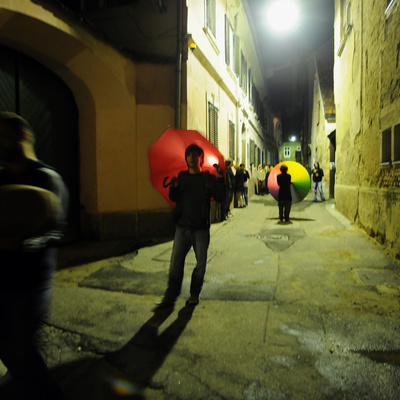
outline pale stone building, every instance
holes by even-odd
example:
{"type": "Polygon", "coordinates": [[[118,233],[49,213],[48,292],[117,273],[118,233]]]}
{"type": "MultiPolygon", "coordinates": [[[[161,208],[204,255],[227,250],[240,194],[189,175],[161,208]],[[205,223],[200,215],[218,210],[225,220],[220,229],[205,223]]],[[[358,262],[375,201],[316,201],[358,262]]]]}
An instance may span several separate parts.
{"type": "Polygon", "coordinates": [[[262,71],[246,10],[247,2],[236,0],[213,0],[156,2],[140,0],[134,2],[120,1],[24,1],[0,0],[0,109],[19,112],[31,122],[36,132],[38,156],[59,170],[66,180],[71,192],[70,227],[72,236],[82,234],[102,239],[127,237],[140,239],[171,234],[173,229],[171,207],[151,184],[147,153],[150,146],[170,126],[179,126],[184,129],[196,129],[216,144],[225,157],[233,158],[235,163],[244,162],[249,169],[250,165],[277,159],[280,126],[265,104],[266,92],[262,71]]]}
{"type": "Polygon", "coordinates": [[[384,245],[392,256],[400,258],[400,66],[400,2],[396,0],[335,0],[335,47],[334,82],[336,109],[336,174],[335,197],[337,209],[384,245]]]}

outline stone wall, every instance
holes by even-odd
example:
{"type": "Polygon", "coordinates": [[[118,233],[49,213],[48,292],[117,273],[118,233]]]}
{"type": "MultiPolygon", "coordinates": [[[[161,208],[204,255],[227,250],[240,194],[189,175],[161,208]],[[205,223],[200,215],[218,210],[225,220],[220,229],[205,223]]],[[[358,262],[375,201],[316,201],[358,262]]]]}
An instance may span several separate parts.
{"type": "Polygon", "coordinates": [[[334,74],[337,130],[336,134],[337,144],[337,169],[335,193],[336,206],[338,210],[386,247],[390,254],[394,257],[400,258],[400,228],[398,223],[400,214],[400,190],[399,186],[400,164],[395,148],[395,126],[400,125],[400,67],[399,63],[400,43],[400,7],[397,1],[390,13],[385,13],[387,2],[383,0],[377,1],[351,0],[351,18],[347,20],[352,22],[347,28],[343,27],[344,10],[340,9],[341,1],[337,0],[335,16],[335,65],[334,74]],[[384,160],[382,131],[391,131],[390,160],[384,160]]]}

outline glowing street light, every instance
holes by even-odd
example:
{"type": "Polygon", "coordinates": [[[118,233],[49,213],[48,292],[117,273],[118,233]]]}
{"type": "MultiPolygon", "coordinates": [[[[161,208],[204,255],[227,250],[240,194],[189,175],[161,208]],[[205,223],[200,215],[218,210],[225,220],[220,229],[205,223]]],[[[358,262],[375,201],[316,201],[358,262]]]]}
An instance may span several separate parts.
{"type": "Polygon", "coordinates": [[[298,21],[299,17],[299,9],[296,1],[292,0],[274,0],[268,7],[266,12],[268,25],[274,30],[281,33],[288,32],[293,29],[296,25],[298,21]]]}

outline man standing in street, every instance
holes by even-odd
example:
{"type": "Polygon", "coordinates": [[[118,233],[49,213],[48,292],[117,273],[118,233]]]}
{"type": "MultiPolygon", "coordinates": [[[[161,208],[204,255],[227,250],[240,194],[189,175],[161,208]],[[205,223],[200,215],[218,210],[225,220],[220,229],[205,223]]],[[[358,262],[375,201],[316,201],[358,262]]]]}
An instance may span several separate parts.
{"type": "Polygon", "coordinates": [[[278,197],[279,217],[281,223],[285,217],[285,222],[289,222],[289,218],[290,214],[292,198],[291,193],[291,175],[287,173],[288,169],[286,165],[282,164],[280,168],[281,174],[277,174],[277,183],[279,187],[278,197]]]}
{"type": "Polygon", "coordinates": [[[240,163],[240,167],[243,171],[244,175],[244,189],[245,205],[248,206],[248,181],[250,178],[248,171],[245,169],[245,165],[242,163],[241,165],[240,163]]]}
{"type": "Polygon", "coordinates": [[[190,297],[185,304],[195,307],[199,302],[199,296],[202,289],[204,277],[206,271],[207,255],[210,238],[210,219],[211,197],[218,201],[223,200],[225,185],[223,170],[217,165],[217,177],[207,172],[203,172],[202,167],[204,159],[204,152],[202,148],[194,144],[188,147],[185,152],[185,159],[189,170],[180,172],[177,178],[172,178],[169,196],[172,201],[176,202],[175,214],[176,222],[176,228],[170,264],[168,287],[161,302],[157,306],[154,311],[165,308],[173,307],[177,298],[180,294],[183,280],[185,259],[192,246],[196,256],[196,266],[192,273],[190,292],[190,297]]]}
{"type": "Polygon", "coordinates": [[[65,222],[65,212],[68,200],[67,190],[60,175],[52,168],[37,159],[34,150],[34,134],[28,122],[14,113],[0,112],[0,196],[3,206],[1,211],[2,219],[11,221],[0,225],[0,264],[1,268],[0,289],[0,358],[21,392],[18,398],[24,399],[58,400],[63,398],[61,389],[51,378],[48,369],[37,348],[35,341],[38,327],[50,301],[52,277],[56,267],[56,251],[55,244],[61,237],[61,229],[65,222]],[[17,225],[16,220],[19,214],[23,215],[30,212],[29,216],[17,225]]]}
{"type": "Polygon", "coordinates": [[[320,194],[321,201],[325,201],[325,199],[322,187],[322,179],[324,175],[323,171],[320,167],[318,162],[314,162],[314,168],[312,171],[313,183],[314,193],[314,197],[313,201],[317,203],[317,189],[319,190],[320,194]]]}
{"type": "Polygon", "coordinates": [[[224,204],[224,209],[222,214],[222,218],[224,221],[227,220],[229,221],[230,213],[230,208],[233,198],[235,187],[235,175],[233,174],[232,167],[232,161],[231,159],[227,159],[226,161],[225,159],[226,179],[226,192],[223,204],[224,204]]]}

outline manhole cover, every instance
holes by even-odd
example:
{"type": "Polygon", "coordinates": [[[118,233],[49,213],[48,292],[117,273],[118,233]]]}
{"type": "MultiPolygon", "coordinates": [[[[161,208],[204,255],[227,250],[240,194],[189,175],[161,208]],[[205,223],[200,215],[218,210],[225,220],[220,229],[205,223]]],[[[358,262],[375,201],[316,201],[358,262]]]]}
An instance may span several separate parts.
{"type": "Polygon", "coordinates": [[[262,240],[271,250],[276,251],[283,251],[290,247],[294,243],[298,240],[306,236],[304,230],[298,229],[284,229],[286,230],[263,231],[256,235],[257,238],[262,240]]]}

